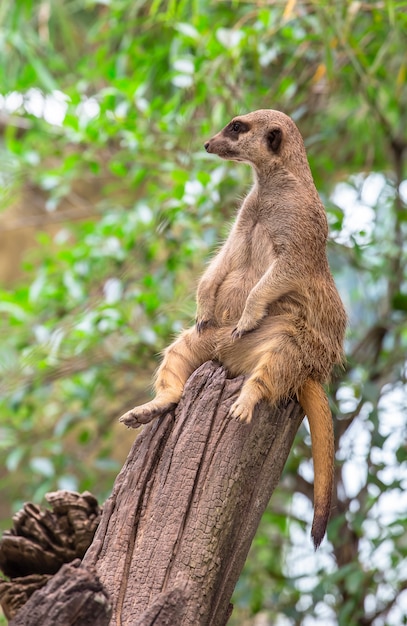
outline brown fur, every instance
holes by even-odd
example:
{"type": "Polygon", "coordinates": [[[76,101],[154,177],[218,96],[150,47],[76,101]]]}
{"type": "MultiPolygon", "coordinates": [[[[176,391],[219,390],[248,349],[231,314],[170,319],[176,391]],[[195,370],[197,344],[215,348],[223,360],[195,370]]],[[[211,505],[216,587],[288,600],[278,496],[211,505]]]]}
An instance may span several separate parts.
{"type": "Polygon", "coordinates": [[[330,272],[326,255],[327,225],[326,213],[314,185],[302,138],[294,122],[285,114],[271,110],[260,110],[233,119],[226,127],[205,144],[207,151],[226,159],[249,163],[254,171],[254,186],[242,204],[228,238],[201,278],[197,292],[197,315],[195,327],[185,330],[166,351],[156,376],[156,399],[126,413],[120,420],[129,426],[138,427],[178,402],[187,379],[198,366],[209,359],[218,359],[232,375],[245,374],[249,376],[229,414],[243,422],[250,422],[255,405],[263,398],[273,404],[290,397],[298,397],[308,417],[312,436],[315,480],[313,538],[317,548],[324,535],[329,514],[333,479],[333,460],[334,452],[332,419],[326,396],[321,385],[329,380],[333,365],[342,363],[342,346],[346,323],[346,315],[330,272]]]}

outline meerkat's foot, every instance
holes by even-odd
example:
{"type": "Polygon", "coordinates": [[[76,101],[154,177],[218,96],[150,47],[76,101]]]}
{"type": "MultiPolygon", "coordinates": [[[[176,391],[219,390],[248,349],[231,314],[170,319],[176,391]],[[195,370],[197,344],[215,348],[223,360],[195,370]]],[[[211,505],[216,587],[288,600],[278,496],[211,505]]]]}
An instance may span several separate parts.
{"type": "Polygon", "coordinates": [[[230,407],[229,415],[233,418],[243,423],[250,423],[252,418],[253,408],[252,404],[239,397],[234,404],[230,407]]]}
{"type": "Polygon", "coordinates": [[[142,425],[150,422],[155,418],[172,409],[177,405],[173,402],[158,402],[155,400],[154,400],[134,408],[127,412],[119,418],[119,421],[132,428],[138,428],[142,425]]]}

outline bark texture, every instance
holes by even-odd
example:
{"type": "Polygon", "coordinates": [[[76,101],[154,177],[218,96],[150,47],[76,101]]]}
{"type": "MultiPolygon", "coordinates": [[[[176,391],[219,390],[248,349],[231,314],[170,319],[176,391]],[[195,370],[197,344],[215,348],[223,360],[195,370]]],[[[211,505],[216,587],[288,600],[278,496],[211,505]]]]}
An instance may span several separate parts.
{"type": "Polygon", "coordinates": [[[228,411],[242,386],[243,378],[227,379],[225,371],[217,364],[209,362],[199,368],[189,379],[182,399],[175,411],[168,413],[146,426],[137,438],[125,464],[116,481],[112,495],[105,505],[101,522],[83,563],[87,568],[95,567],[98,576],[113,601],[112,624],[124,626],[172,625],[183,626],[225,626],[231,611],[230,599],[262,514],[279,479],[303,414],[298,404],[293,401],[272,411],[266,403],[260,404],[250,425],[243,425],[229,418],[228,411]]]}

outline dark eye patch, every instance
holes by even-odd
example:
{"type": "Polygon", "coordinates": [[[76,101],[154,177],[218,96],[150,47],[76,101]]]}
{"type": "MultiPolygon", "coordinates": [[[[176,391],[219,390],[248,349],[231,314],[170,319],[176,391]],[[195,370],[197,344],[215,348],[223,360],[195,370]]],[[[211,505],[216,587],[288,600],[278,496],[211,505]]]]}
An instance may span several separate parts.
{"type": "Polygon", "coordinates": [[[237,140],[239,135],[247,132],[250,130],[250,126],[246,123],[240,120],[232,120],[226,127],[223,133],[232,139],[237,140]]]}

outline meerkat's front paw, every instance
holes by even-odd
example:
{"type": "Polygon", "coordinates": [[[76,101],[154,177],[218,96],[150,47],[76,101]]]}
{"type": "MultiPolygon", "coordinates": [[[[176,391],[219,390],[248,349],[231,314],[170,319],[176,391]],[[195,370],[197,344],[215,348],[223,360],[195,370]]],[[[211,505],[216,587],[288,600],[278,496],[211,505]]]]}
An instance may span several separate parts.
{"type": "Polygon", "coordinates": [[[229,415],[233,418],[243,423],[250,423],[252,418],[253,407],[239,397],[235,403],[230,407],[229,415]]]}
{"type": "Polygon", "coordinates": [[[176,403],[160,403],[153,400],[152,401],[134,408],[123,415],[119,418],[119,421],[132,428],[138,428],[142,425],[148,423],[157,417],[173,409],[176,405],[176,403]]]}
{"type": "Polygon", "coordinates": [[[197,332],[200,333],[204,331],[204,330],[213,326],[214,326],[214,320],[210,319],[199,318],[197,316],[195,324],[197,332]]]}
{"type": "Polygon", "coordinates": [[[254,322],[251,320],[246,320],[243,318],[241,318],[238,323],[236,327],[232,332],[232,339],[238,339],[240,338],[249,332],[257,328],[258,324],[256,321],[254,322]]]}
{"type": "Polygon", "coordinates": [[[215,307],[214,303],[210,297],[206,296],[199,299],[198,297],[197,306],[196,316],[195,323],[197,332],[200,333],[207,329],[216,325],[214,315],[215,307]]]}

